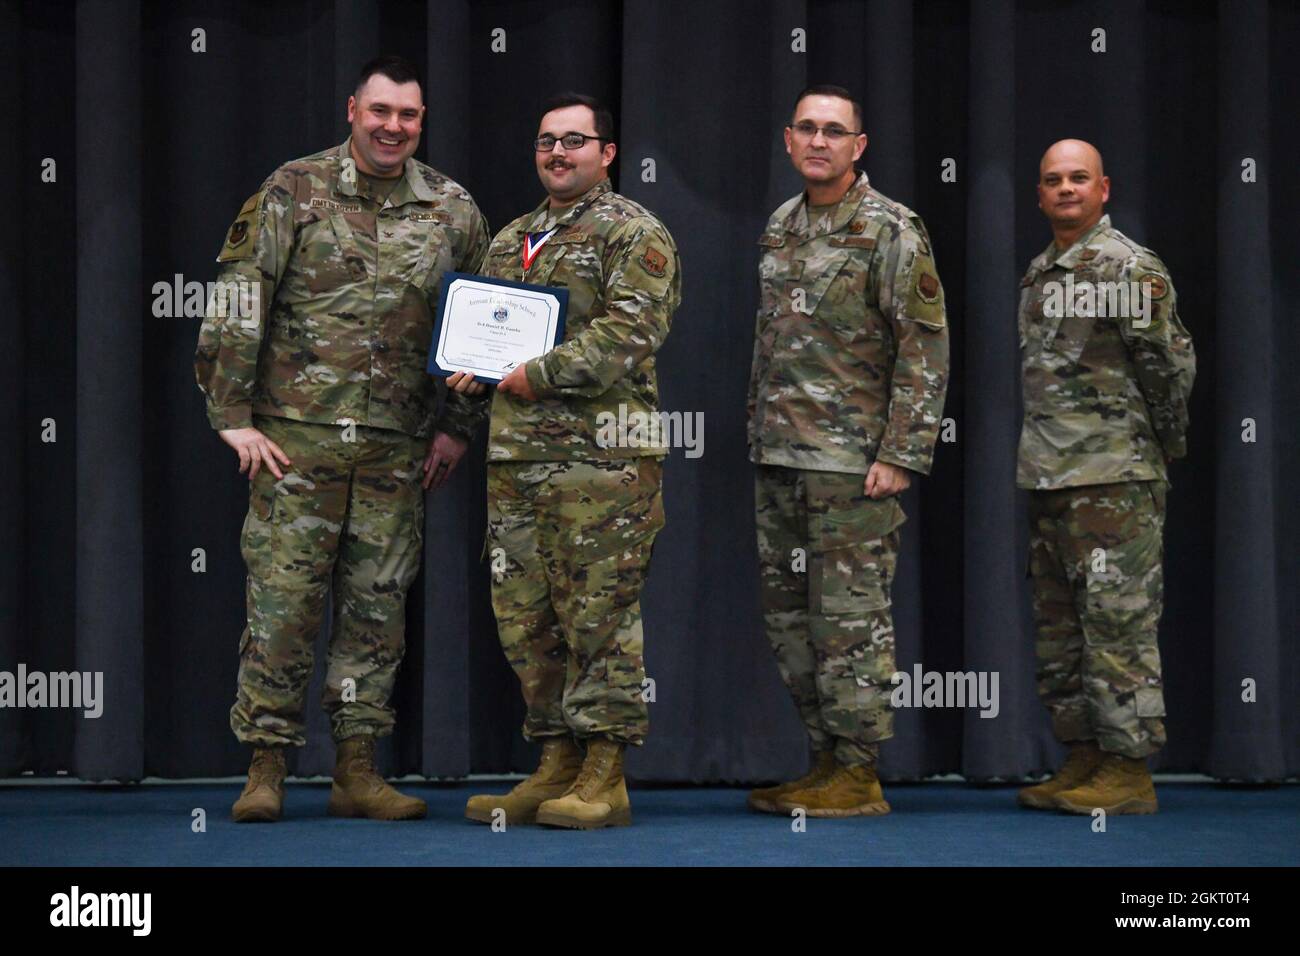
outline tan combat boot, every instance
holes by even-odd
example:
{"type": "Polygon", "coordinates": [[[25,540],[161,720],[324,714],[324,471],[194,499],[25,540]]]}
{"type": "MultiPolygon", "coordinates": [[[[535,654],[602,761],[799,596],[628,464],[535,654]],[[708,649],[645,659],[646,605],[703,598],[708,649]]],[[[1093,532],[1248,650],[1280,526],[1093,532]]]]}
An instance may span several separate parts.
{"type": "Polygon", "coordinates": [[[375,738],[371,735],[358,735],[339,741],[328,810],[330,815],[344,817],[361,817],[384,820],[406,820],[424,818],[427,806],[423,800],[402,794],[385,782],[376,770],[374,763],[375,738]]]}
{"type": "Polygon", "coordinates": [[[503,810],[506,824],[532,824],[536,822],[538,807],[544,802],[564,795],[575,781],[583,762],[583,753],[572,737],[547,737],[544,742],[540,764],[535,772],[504,795],[477,795],[469,797],[465,813],[466,819],[487,823],[493,823],[493,813],[498,809],[503,810]]]}
{"type": "Polygon", "coordinates": [[[779,810],[788,813],[796,809],[803,809],[809,817],[842,817],[883,815],[890,813],[890,806],[884,798],[875,768],[837,764],[829,776],[814,786],[788,793],[776,801],[779,810]]]}
{"type": "Polygon", "coordinates": [[[609,826],[626,826],[631,824],[630,803],[622,771],[624,745],[604,738],[592,738],[588,744],[586,757],[576,778],[563,796],[545,801],[538,808],[536,822],[545,825],[570,828],[591,829],[609,826]]]}
{"type": "Polygon", "coordinates": [[[1149,814],[1157,812],[1158,807],[1153,783],[1144,758],[1131,758],[1115,753],[1104,753],[1099,765],[1089,780],[1071,789],[1060,792],[1055,797],[1056,807],[1073,813],[1088,814],[1099,808],[1110,814],[1149,814]]]}
{"type": "Polygon", "coordinates": [[[833,750],[816,752],[811,771],[798,779],[771,787],[750,791],[747,802],[749,807],[756,811],[770,813],[782,813],[776,801],[787,794],[819,784],[831,774],[836,766],[833,750]]]}
{"type": "Polygon", "coordinates": [[[1019,791],[1018,798],[1020,804],[1027,808],[1057,810],[1055,797],[1063,791],[1071,789],[1085,782],[1094,773],[1104,754],[1093,740],[1073,743],[1064,763],[1056,774],[1041,783],[1023,788],[1019,791]]]}
{"type": "Polygon", "coordinates": [[[231,809],[234,822],[274,822],[279,820],[281,814],[286,773],[284,749],[259,747],[254,750],[245,788],[231,809]]]}

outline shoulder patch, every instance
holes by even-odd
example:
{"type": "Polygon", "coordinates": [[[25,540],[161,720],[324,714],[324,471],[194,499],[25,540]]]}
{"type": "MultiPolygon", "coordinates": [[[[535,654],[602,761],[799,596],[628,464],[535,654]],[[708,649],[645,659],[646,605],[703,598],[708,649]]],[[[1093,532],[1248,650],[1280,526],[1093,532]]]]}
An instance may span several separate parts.
{"type": "Polygon", "coordinates": [[[1149,286],[1150,295],[1153,300],[1160,300],[1167,296],[1169,289],[1168,284],[1164,277],[1158,273],[1154,272],[1148,272],[1139,276],[1137,281],[1141,284],[1149,286]]]}
{"type": "Polygon", "coordinates": [[[937,301],[940,290],[940,284],[938,278],[931,273],[922,271],[917,275],[916,288],[919,298],[928,303],[933,303],[937,301]]]}
{"type": "Polygon", "coordinates": [[[229,228],[224,243],[216,261],[222,262],[249,258],[253,256],[255,248],[255,236],[261,201],[265,190],[260,190],[245,201],[236,218],[229,228]]]}
{"type": "Polygon", "coordinates": [[[667,256],[652,246],[647,246],[646,250],[637,261],[648,274],[657,278],[662,278],[665,274],[668,261],[667,256]]]}

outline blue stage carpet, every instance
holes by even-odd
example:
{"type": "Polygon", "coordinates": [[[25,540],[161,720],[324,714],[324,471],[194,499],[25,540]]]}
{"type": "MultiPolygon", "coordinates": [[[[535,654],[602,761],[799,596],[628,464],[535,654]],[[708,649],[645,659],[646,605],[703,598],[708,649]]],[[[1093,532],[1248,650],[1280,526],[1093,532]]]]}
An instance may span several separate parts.
{"type": "Polygon", "coordinates": [[[1106,833],[1093,833],[1089,817],[1017,809],[1014,787],[979,788],[954,784],[893,785],[885,792],[895,811],[882,819],[808,820],[807,832],[794,833],[789,819],[747,812],[744,790],[681,788],[633,789],[633,827],[584,833],[518,826],[499,833],[461,819],[466,796],[474,792],[504,792],[510,785],[494,784],[403,784],[403,789],[429,801],[430,818],[412,823],[335,820],[326,815],[328,787],[314,784],[290,785],[284,821],[273,825],[234,825],[228,811],[240,785],[163,785],[130,787],[32,786],[0,787],[0,863],[7,865],[163,865],[168,866],[277,865],[781,865],[973,865],[1150,866],[1173,865],[1297,865],[1300,861],[1300,786],[1243,789],[1207,784],[1159,784],[1160,814],[1142,817],[1111,817],[1106,833]],[[192,809],[206,810],[207,831],[191,832],[192,809]]]}

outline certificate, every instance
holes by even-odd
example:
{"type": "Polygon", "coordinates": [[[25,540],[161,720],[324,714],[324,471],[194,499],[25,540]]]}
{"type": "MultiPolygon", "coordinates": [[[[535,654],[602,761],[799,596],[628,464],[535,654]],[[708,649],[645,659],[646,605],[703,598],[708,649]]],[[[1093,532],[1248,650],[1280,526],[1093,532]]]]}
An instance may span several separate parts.
{"type": "Polygon", "coordinates": [[[440,302],[427,369],[430,374],[444,376],[463,371],[472,373],[476,379],[498,382],[519,365],[550,350],[563,339],[568,289],[539,286],[449,271],[442,279],[440,302]]]}

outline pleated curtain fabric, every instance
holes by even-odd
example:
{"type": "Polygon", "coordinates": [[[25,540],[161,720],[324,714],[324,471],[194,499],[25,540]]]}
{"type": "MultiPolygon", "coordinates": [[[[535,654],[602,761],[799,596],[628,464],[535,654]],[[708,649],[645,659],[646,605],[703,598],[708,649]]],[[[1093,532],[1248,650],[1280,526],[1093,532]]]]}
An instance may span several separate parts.
{"type": "MultiPolygon", "coordinates": [[[[610,102],[618,120],[617,188],[659,214],[681,247],[685,298],[658,360],[664,410],[704,414],[704,455],[688,459],[676,448],[665,469],[667,515],[644,598],[647,673],[656,683],[648,744],[628,757],[629,774],[642,781],[751,782],[801,773],[807,744],[762,632],[744,411],[757,295],[758,237],[771,210],[801,189],[780,137],[797,92],[811,82],[837,82],[861,93],[870,142],[863,164],[876,187],[925,219],[946,293],[952,334],[951,438],[938,444],[933,472],[910,489],[894,603],[899,669],[997,671],[1000,713],[986,720],[974,709],[900,710],[882,765],[891,780],[957,772],[984,781],[1044,770],[1060,756],[1035,690],[1025,496],[1013,487],[1020,404],[1016,308],[1019,276],[1051,237],[1033,192],[1042,151],[1066,135],[1092,140],[1105,155],[1114,225],[1159,253],[1171,271],[1198,357],[1188,458],[1171,469],[1161,639],[1170,738],[1155,767],[1246,780],[1280,780],[1298,773],[1297,584],[1300,507],[1289,488],[1300,467],[1300,332],[1296,188],[1299,10],[1292,2],[791,2],[385,2],[0,4],[6,181],[19,185],[0,233],[5,348],[0,349],[0,424],[7,446],[0,511],[9,546],[0,552],[0,669],[103,671],[104,713],[94,720],[67,710],[0,709],[0,773],[128,780],[240,774],[248,758],[228,728],[244,609],[244,569],[238,543],[248,493],[231,454],[207,425],[191,366],[200,318],[155,315],[155,284],[211,280],[222,236],[242,203],[277,165],[342,141],[356,70],[377,52],[398,52],[424,67],[428,113],[418,156],[467,186],[496,230],[541,200],[530,144],[545,94],[575,88],[610,102]]],[[[435,777],[529,769],[537,751],[521,740],[522,701],[497,643],[481,549],[485,517],[483,437],[448,486],[427,499],[425,564],[408,602],[407,652],[395,695],[399,726],[382,754],[390,771],[435,777]]],[[[290,766],[299,773],[328,773],[333,753],[319,699],[326,623],[307,705],[310,742],[290,766]]]]}

